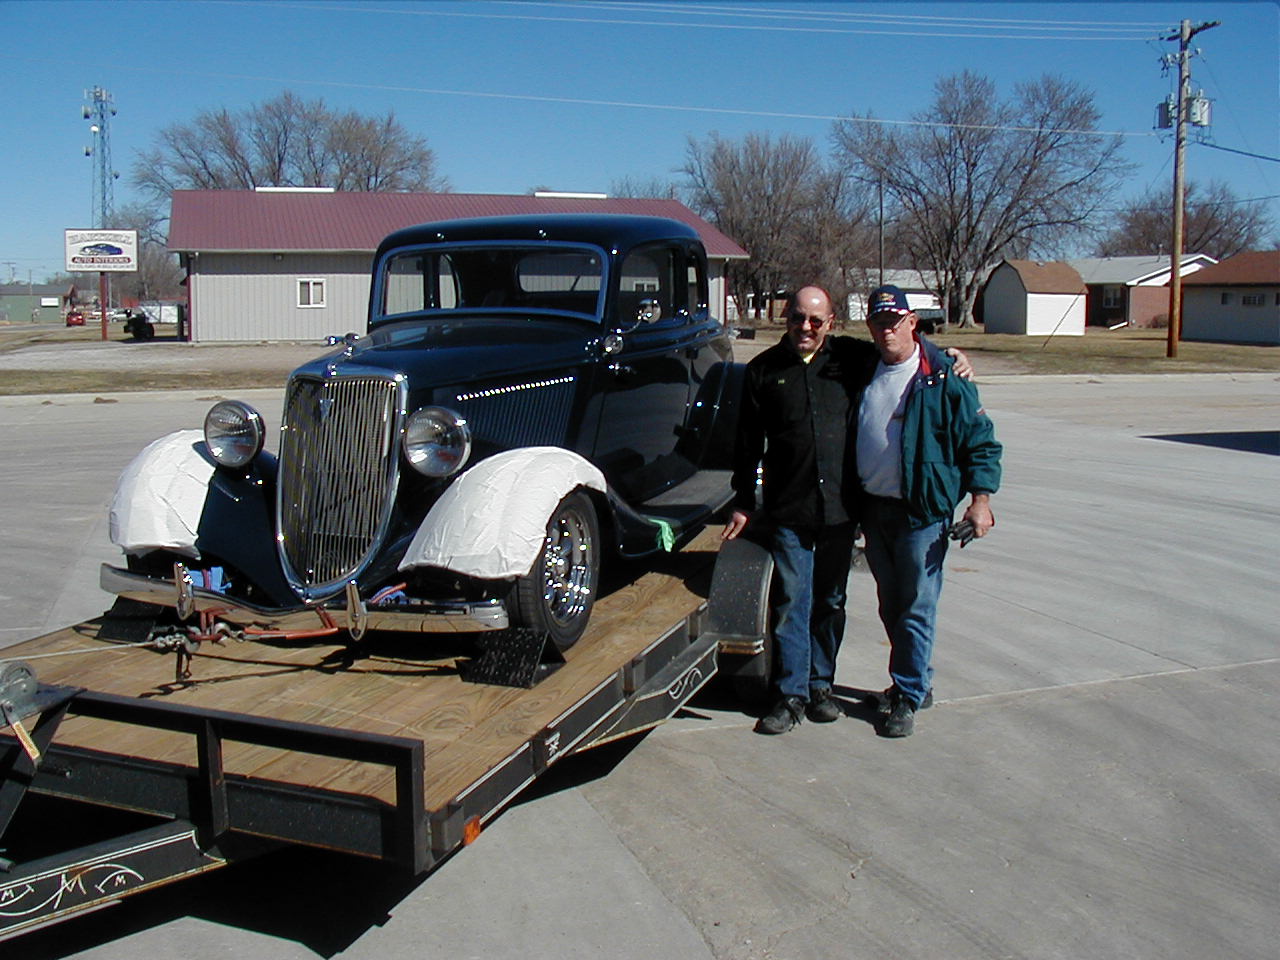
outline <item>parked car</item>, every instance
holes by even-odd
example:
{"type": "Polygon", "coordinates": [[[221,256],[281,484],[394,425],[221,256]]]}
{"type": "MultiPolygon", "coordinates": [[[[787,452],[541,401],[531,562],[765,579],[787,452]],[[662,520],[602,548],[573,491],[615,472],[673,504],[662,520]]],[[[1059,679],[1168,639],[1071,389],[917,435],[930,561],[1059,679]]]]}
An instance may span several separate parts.
{"type": "Polygon", "coordinates": [[[939,308],[923,308],[913,311],[917,314],[919,332],[927,334],[933,334],[943,327],[943,311],[939,308]]]}
{"type": "Polygon", "coordinates": [[[286,388],[278,454],[264,451],[265,417],[244,402],[223,400],[208,411],[203,430],[174,433],[145,449],[122,474],[111,508],[111,536],[127,555],[127,567],[103,566],[102,585],[111,593],[172,608],[182,620],[200,613],[202,627],[268,633],[380,629],[447,633],[524,626],[547,632],[562,649],[574,643],[588,623],[605,556],[638,557],[675,547],[696,533],[730,498],[729,465],[742,367],[733,363],[726,329],[709,312],[706,256],[695,231],[678,221],[644,217],[558,215],[441,222],[401,230],[384,239],[374,259],[367,330],[334,339],[341,348],[294,371],[286,388]]]}

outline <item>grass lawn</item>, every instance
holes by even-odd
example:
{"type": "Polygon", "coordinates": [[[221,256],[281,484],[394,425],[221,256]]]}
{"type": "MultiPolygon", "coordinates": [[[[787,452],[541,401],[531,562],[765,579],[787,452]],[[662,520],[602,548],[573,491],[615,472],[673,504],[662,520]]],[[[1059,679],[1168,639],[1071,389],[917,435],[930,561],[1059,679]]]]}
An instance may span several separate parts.
{"type": "MultiPolygon", "coordinates": [[[[1280,347],[1181,341],[1178,346],[1178,358],[1166,358],[1167,330],[1123,328],[1114,331],[1091,326],[1083,336],[1032,337],[1007,334],[986,334],[981,330],[950,330],[930,337],[938,345],[963,349],[973,361],[979,374],[1149,374],[1223,372],[1280,372],[1280,347]]],[[[757,337],[765,344],[773,343],[783,334],[781,325],[757,331],[757,337]]],[[[866,338],[865,327],[855,325],[842,332],[866,338]]]]}
{"type": "MultiPolygon", "coordinates": [[[[251,345],[183,344],[172,342],[163,327],[154,344],[127,344],[122,324],[109,324],[107,345],[102,343],[100,325],[93,321],[84,327],[0,328],[0,395],[194,389],[220,390],[282,386],[294,366],[325,349],[321,344],[264,343],[251,345]],[[65,363],[22,365],[21,352],[24,347],[68,344],[65,363]],[[98,353],[93,345],[119,352],[119,363],[87,362],[79,358],[98,353]]],[[[932,337],[941,346],[957,346],[970,354],[979,376],[1005,374],[1144,374],[1224,372],[1280,372],[1280,347],[1181,342],[1178,359],[1166,359],[1166,332],[1159,330],[1089,328],[1084,336],[1031,337],[953,330],[932,337]]],[[[746,360],[781,337],[784,328],[778,325],[758,329],[755,340],[739,340],[734,348],[737,359],[746,360]]],[[[865,329],[856,324],[844,332],[865,337],[865,329]]]]}

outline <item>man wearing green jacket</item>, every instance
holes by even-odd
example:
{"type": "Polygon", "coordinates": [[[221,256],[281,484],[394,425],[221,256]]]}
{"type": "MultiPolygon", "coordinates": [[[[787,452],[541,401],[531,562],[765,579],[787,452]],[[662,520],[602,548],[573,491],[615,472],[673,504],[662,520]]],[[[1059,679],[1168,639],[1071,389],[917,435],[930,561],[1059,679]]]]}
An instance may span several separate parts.
{"type": "Polygon", "coordinates": [[[887,737],[905,737],[913,733],[915,712],[932,704],[932,656],[944,561],[955,509],[967,493],[970,499],[956,533],[961,539],[986,536],[995,523],[988,499],[999,487],[1001,449],[973,384],[954,375],[951,361],[916,336],[918,321],[901,289],[890,285],[875,289],[868,303],[868,326],[880,360],[866,367],[857,399],[856,463],[860,489],[858,513],[865,539],[865,556],[878,585],[879,613],[891,643],[889,712],[880,732],[887,737]]]}

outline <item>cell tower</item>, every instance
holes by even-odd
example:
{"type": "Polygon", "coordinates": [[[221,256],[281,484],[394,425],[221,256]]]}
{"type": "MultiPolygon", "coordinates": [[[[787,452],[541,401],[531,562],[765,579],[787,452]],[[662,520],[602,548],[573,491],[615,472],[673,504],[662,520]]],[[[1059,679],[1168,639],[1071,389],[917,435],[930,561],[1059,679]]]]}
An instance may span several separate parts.
{"type": "Polygon", "coordinates": [[[83,118],[90,123],[90,131],[93,139],[92,145],[85,148],[85,156],[95,160],[92,184],[92,226],[99,228],[107,227],[113,208],[113,185],[119,174],[113,168],[111,154],[109,120],[117,112],[110,93],[103,88],[95,87],[90,91],[85,91],[85,103],[82,109],[83,118]]]}

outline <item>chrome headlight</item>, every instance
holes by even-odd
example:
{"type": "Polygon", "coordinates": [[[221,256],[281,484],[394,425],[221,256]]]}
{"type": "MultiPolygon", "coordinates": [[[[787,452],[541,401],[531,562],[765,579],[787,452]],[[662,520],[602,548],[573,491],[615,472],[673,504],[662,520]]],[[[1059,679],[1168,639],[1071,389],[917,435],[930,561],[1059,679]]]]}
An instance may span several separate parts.
{"type": "Polygon", "coordinates": [[[419,409],[408,418],[403,435],[402,444],[405,456],[413,468],[428,477],[447,477],[461,469],[468,459],[471,448],[471,435],[466,420],[454,412],[442,407],[430,406],[419,409]]]}
{"type": "Polygon", "coordinates": [[[240,401],[222,401],[213,406],[206,416],[204,424],[205,442],[215,461],[221,465],[232,468],[241,468],[248,464],[262,449],[265,437],[265,430],[261,416],[255,409],[240,401]]]}

